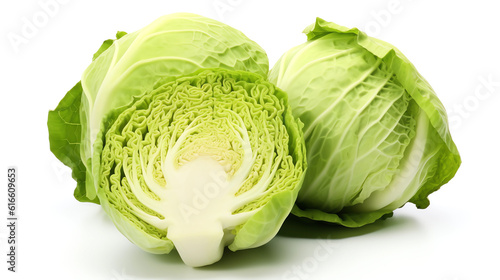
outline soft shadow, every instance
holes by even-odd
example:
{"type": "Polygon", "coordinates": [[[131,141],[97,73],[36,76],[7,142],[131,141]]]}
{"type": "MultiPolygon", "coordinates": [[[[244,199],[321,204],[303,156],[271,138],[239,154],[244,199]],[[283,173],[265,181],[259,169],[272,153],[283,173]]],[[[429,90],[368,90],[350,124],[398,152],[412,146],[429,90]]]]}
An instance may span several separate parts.
{"type": "Polygon", "coordinates": [[[389,219],[358,228],[348,228],[331,224],[315,222],[295,217],[288,218],[279,233],[280,237],[276,240],[258,248],[233,252],[226,248],[223,257],[219,262],[205,267],[193,268],[186,266],[182,261],[178,253],[174,249],[170,254],[156,255],[145,252],[131,244],[121,247],[109,252],[109,263],[101,267],[104,275],[111,272],[110,279],[163,279],[167,278],[176,279],[229,279],[235,275],[246,278],[257,278],[274,275],[279,277],[288,266],[282,263],[292,263],[302,260],[302,255],[300,251],[294,252],[294,247],[300,248],[306,243],[312,246],[319,246],[314,243],[301,241],[300,239],[341,239],[359,236],[376,231],[410,230],[412,232],[418,232],[418,222],[409,216],[399,215],[389,219]]]}
{"type": "Polygon", "coordinates": [[[265,245],[258,248],[233,252],[226,248],[222,259],[216,263],[205,267],[193,268],[184,264],[178,253],[174,250],[168,254],[160,255],[156,255],[141,251],[137,248],[128,248],[117,254],[113,260],[115,274],[120,275],[125,279],[165,279],[165,277],[176,279],[217,279],[221,276],[229,276],[237,274],[241,276],[247,276],[250,278],[263,276],[279,262],[284,258],[277,249],[269,245],[265,245]]]}
{"type": "Polygon", "coordinates": [[[328,223],[327,222],[315,221],[305,218],[297,217],[293,215],[289,215],[285,222],[278,233],[279,236],[298,238],[305,238],[314,239],[318,238],[325,239],[341,239],[364,235],[370,233],[383,229],[394,227],[403,227],[407,224],[412,223],[412,218],[405,216],[396,216],[384,220],[380,220],[370,224],[357,228],[348,228],[340,225],[328,223]]]}
{"type": "Polygon", "coordinates": [[[248,269],[254,267],[259,267],[259,271],[264,267],[269,266],[273,266],[277,262],[281,260],[283,256],[269,244],[265,245],[257,248],[247,250],[243,250],[234,252],[226,248],[223,256],[221,260],[216,263],[209,266],[201,267],[195,269],[202,271],[226,271],[244,269],[248,269]]]}

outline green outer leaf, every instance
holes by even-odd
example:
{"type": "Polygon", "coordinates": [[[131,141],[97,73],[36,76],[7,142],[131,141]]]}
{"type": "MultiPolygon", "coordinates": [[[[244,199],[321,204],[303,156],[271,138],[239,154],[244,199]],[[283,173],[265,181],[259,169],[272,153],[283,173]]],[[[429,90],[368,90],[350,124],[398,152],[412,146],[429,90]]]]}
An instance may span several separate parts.
{"type": "MultiPolygon", "coordinates": [[[[358,44],[376,56],[382,59],[395,74],[401,84],[427,116],[439,139],[431,139],[440,151],[435,155],[436,165],[430,172],[429,177],[426,182],[410,200],[419,208],[426,208],[429,204],[428,195],[437,190],[454,176],[461,163],[460,155],[451,137],[448,127],[447,115],[444,107],[429,84],[417,71],[413,64],[396,48],[388,43],[368,36],[356,28],[348,28],[317,18],[315,23],[307,27],[304,31],[309,41],[318,39],[330,33],[350,33],[356,35],[358,44]],[[441,140],[443,145],[438,144],[441,140]]],[[[359,227],[373,222],[379,219],[392,215],[392,209],[383,209],[370,213],[328,213],[315,209],[301,209],[296,205],[292,211],[295,216],[336,223],[349,227],[359,227]]]]}
{"type": "Polygon", "coordinates": [[[114,41],[119,39],[126,35],[127,35],[127,33],[123,31],[118,31],[116,34],[116,39],[111,39],[105,40],[101,46],[98,50],[93,56],[92,60],[94,60],[98,57],[112,45],[114,41]]]}
{"type": "Polygon", "coordinates": [[[66,95],[60,102],[55,110],[49,111],[48,118],[48,124],[50,148],[53,153],[59,160],[72,169],[72,177],[76,180],[77,184],[74,194],[75,198],[82,202],[93,202],[97,204],[98,200],[91,200],[87,198],[85,190],[86,182],[86,170],[84,165],[80,158],[81,128],[79,110],[81,101],[82,91],[81,83],[79,81],[66,95]]]}
{"type": "MultiPolygon", "coordinates": [[[[80,156],[82,131],[82,122],[80,116],[80,112],[83,90],[79,81],[65,96],[54,110],[49,111],[47,124],[49,133],[50,148],[53,153],[59,160],[72,169],[72,176],[77,183],[74,193],[75,198],[81,202],[91,202],[99,204],[99,200],[95,194],[93,184],[89,190],[89,185],[87,173],[87,169],[80,156]],[[88,195],[89,191],[94,194],[88,195]]],[[[93,60],[95,59],[111,46],[114,41],[113,38],[105,41],[93,56],[93,60]]],[[[127,34],[120,30],[116,35],[117,40],[127,34]]]]}
{"type": "Polygon", "coordinates": [[[323,211],[316,209],[309,209],[303,210],[296,205],[293,206],[292,213],[296,216],[301,217],[305,217],[313,220],[320,221],[328,222],[342,225],[348,227],[357,227],[368,224],[372,223],[380,219],[384,219],[389,218],[393,216],[393,211],[385,211],[385,210],[368,213],[338,213],[336,214],[326,213],[323,211]]]}

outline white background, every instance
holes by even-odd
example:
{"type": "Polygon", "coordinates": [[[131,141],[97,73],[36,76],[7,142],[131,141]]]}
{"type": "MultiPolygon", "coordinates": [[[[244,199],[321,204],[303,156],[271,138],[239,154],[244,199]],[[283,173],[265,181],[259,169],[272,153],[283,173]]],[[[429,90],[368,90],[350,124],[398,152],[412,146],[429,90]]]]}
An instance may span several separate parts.
{"type": "Polygon", "coordinates": [[[0,227],[1,279],[176,279],[247,279],[255,277],[266,279],[435,279],[443,280],[500,279],[500,203],[500,163],[500,34],[499,5],[494,1],[281,1],[219,0],[197,1],[89,1],[63,0],[43,23],[44,10],[40,4],[50,0],[2,1],[0,5],[0,51],[1,133],[0,176],[6,176],[6,167],[13,164],[19,168],[19,190],[18,273],[6,272],[6,179],[1,179],[0,208],[2,222],[0,227]],[[70,177],[70,172],[50,153],[46,123],[47,114],[77,81],[103,40],[114,36],[117,30],[136,31],[162,15],[180,11],[193,12],[219,20],[242,31],[266,50],[272,66],[282,53],[305,40],[302,30],[318,16],[345,26],[357,27],[398,47],[413,62],[424,77],[429,81],[448,110],[452,135],[464,161],[455,178],[436,193],[430,195],[431,205],[427,210],[417,210],[412,204],[399,209],[391,219],[358,229],[324,226],[304,232],[297,223],[289,222],[277,237],[261,248],[233,253],[226,252],[220,263],[204,268],[195,269],[185,266],[176,254],[158,256],[143,252],[120,234],[97,205],[78,203],[72,195],[75,184],[70,177]],[[39,16],[37,30],[17,46],[8,39],[14,35],[23,36],[21,30],[27,21],[32,22],[39,16]]]}

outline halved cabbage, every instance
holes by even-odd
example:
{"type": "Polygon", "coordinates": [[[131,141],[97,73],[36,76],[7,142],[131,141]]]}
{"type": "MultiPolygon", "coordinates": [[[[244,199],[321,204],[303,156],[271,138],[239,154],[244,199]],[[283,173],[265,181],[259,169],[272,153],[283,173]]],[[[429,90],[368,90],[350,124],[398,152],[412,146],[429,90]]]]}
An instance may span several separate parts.
{"type": "Polygon", "coordinates": [[[275,235],[294,204],[305,170],[305,149],[300,124],[292,117],[286,94],[267,82],[261,76],[250,73],[212,69],[203,71],[168,82],[159,82],[158,87],[126,107],[113,112],[106,118],[94,145],[93,166],[100,202],[119,230],[131,241],[147,251],[154,253],[167,253],[175,247],[186,264],[193,266],[207,265],[219,260],[226,245],[233,251],[263,245],[275,235]]]}
{"type": "Polygon", "coordinates": [[[77,85],[67,93],[54,111],[49,112],[48,123],[51,151],[64,163],[73,169],[73,176],[77,182],[75,197],[80,201],[100,203],[120,231],[131,241],[148,252],[167,253],[175,247],[186,264],[193,266],[207,265],[220,259],[226,245],[233,251],[260,246],[269,241],[276,233],[293,206],[305,169],[305,150],[300,123],[292,117],[286,94],[265,80],[268,72],[268,59],[262,48],[235,29],[214,20],[191,14],[175,14],[162,17],[139,31],[129,34],[118,32],[117,39],[105,41],[77,85]]]}

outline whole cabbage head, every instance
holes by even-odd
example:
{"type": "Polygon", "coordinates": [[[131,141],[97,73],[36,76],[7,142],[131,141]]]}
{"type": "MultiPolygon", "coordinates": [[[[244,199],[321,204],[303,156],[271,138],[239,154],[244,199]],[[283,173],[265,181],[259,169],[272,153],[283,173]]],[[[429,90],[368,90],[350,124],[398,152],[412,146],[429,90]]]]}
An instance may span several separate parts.
{"type": "Polygon", "coordinates": [[[450,135],[445,109],[433,90],[403,54],[390,44],[368,36],[357,29],[350,29],[319,19],[305,30],[308,41],[287,51],[274,66],[269,75],[269,80],[288,93],[294,116],[304,121],[304,131],[309,167],[295,207],[292,213],[301,217],[341,224],[350,227],[358,227],[392,215],[392,211],[411,201],[420,209],[429,206],[428,195],[450,180],[459,168],[461,161],[456,147],[450,135]]]}

